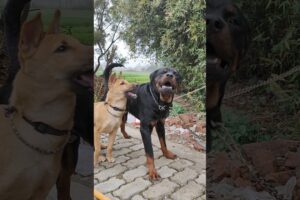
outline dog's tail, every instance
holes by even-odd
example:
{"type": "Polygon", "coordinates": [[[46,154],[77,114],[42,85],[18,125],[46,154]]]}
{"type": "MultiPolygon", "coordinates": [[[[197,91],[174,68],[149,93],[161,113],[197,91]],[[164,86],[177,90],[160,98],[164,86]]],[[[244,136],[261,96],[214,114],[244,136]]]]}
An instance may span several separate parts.
{"type": "Polygon", "coordinates": [[[108,65],[105,69],[102,75],[104,79],[104,91],[102,97],[101,96],[100,101],[105,101],[107,95],[108,89],[108,84],[110,75],[113,69],[113,68],[118,67],[125,67],[121,64],[117,63],[112,63],[108,65]]]}

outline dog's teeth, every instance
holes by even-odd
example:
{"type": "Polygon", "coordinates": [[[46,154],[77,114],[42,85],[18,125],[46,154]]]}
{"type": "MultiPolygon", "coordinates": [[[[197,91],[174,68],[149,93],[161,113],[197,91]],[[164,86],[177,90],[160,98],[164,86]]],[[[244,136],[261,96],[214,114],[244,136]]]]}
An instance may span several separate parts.
{"type": "Polygon", "coordinates": [[[163,84],[162,89],[172,89],[172,86],[168,86],[164,85],[163,84]]]}

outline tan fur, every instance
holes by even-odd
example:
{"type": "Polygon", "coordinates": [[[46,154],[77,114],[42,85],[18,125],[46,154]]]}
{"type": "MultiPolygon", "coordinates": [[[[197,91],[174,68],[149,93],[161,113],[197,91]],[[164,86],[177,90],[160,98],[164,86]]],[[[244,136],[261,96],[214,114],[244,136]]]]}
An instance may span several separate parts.
{"type": "Polygon", "coordinates": [[[19,45],[19,57],[21,68],[16,77],[13,84],[13,91],[10,100],[10,105],[16,108],[17,112],[12,115],[10,119],[4,117],[3,106],[1,106],[0,121],[0,136],[1,140],[0,151],[0,200],[41,200],[45,199],[52,186],[55,184],[60,168],[62,151],[56,154],[50,155],[44,155],[30,148],[18,139],[12,128],[11,119],[12,119],[17,130],[24,139],[33,146],[48,150],[54,150],[62,147],[68,139],[69,135],[62,136],[44,135],[38,132],[21,117],[25,116],[32,121],[39,121],[47,124],[54,128],[61,130],[71,130],[73,126],[73,120],[75,105],[75,93],[73,93],[71,87],[70,74],[79,71],[85,71],[91,67],[93,58],[93,48],[85,46],[75,39],[69,36],[58,33],[59,21],[60,13],[57,11],[50,27],[47,33],[44,32],[40,13],[30,21],[25,23],[22,28],[19,45]],[[58,53],[54,51],[60,46],[63,41],[69,48],[67,51],[58,53]]]}
{"type": "Polygon", "coordinates": [[[114,75],[112,75],[109,80],[109,89],[106,100],[105,102],[98,102],[94,104],[94,145],[95,149],[94,156],[94,165],[97,165],[99,161],[105,161],[106,159],[110,162],[114,162],[116,160],[112,156],[112,147],[115,140],[117,130],[121,123],[124,112],[115,110],[109,106],[109,105],[125,110],[127,101],[127,98],[125,93],[133,89],[135,85],[129,83],[125,80],[118,78],[114,75]],[[106,158],[101,155],[101,146],[105,146],[101,142],[101,134],[106,133],[110,134],[107,146],[107,151],[106,158]]]}

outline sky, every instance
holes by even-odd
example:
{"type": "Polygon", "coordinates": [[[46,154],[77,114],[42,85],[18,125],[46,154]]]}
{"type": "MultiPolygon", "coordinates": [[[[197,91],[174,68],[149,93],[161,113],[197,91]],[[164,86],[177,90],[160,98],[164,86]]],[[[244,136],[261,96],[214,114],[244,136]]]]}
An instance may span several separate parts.
{"type": "MultiPolygon", "coordinates": [[[[133,52],[130,52],[130,50],[129,46],[124,40],[120,39],[119,39],[113,44],[117,46],[117,54],[121,57],[125,57],[126,59],[126,61],[124,65],[127,68],[122,68],[125,70],[132,70],[141,71],[146,67],[151,65],[156,66],[158,65],[156,60],[155,59],[150,57],[151,56],[147,56],[140,54],[133,54],[133,52]]],[[[95,50],[94,62],[97,63],[97,60],[98,54],[95,50]]],[[[106,46],[108,46],[110,44],[111,38],[107,38],[106,41],[106,46]]],[[[97,24],[97,20],[94,20],[94,26],[98,25],[97,24]]],[[[101,67],[106,65],[105,64],[105,63],[103,62],[101,67]]],[[[97,47],[95,44],[94,48],[97,49],[97,47]]]]}
{"type": "MultiPolygon", "coordinates": [[[[146,67],[150,65],[157,65],[157,64],[154,58],[151,59],[150,57],[144,55],[138,54],[134,54],[131,52],[130,51],[129,47],[126,43],[126,42],[120,39],[116,41],[115,45],[118,47],[117,50],[118,55],[119,55],[126,58],[126,61],[124,65],[126,68],[122,70],[135,70],[140,71],[144,69],[146,67]]],[[[95,63],[97,62],[97,53],[95,50],[95,63]]],[[[98,47],[95,45],[94,49],[95,47],[95,49],[98,47]]],[[[102,64],[104,67],[104,62],[102,64]]]]}

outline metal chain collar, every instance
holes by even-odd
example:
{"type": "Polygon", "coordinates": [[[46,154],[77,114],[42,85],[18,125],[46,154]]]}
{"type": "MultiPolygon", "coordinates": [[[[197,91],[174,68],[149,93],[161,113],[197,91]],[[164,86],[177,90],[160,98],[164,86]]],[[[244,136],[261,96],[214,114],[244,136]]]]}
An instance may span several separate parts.
{"type": "Polygon", "coordinates": [[[11,116],[10,118],[11,124],[12,129],[15,134],[20,141],[28,147],[33,150],[39,153],[46,155],[53,155],[58,153],[62,151],[67,143],[68,143],[69,139],[69,137],[67,137],[65,142],[61,146],[54,150],[49,150],[38,147],[35,146],[31,144],[23,138],[23,137],[18,130],[15,124],[13,118],[15,117],[11,116]]]}
{"type": "Polygon", "coordinates": [[[282,79],[293,74],[298,71],[300,71],[300,66],[295,66],[295,67],[289,70],[288,71],[278,75],[276,75],[273,77],[265,81],[263,81],[257,84],[241,89],[235,91],[226,95],[225,95],[223,99],[227,99],[241,95],[249,92],[255,89],[269,84],[273,82],[275,82],[279,80],[284,80],[282,79]]]}
{"type": "Polygon", "coordinates": [[[232,153],[234,153],[237,159],[245,166],[246,166],[250,173],[253,182],[254,181],[255,182],[257,186],[259,186],[266,191],[271,195],[277,200],[288,200],[282,195],[277,193],[279,192],[275,189],[275,188],[268,184],[267,180],[259,175],[259,174],[255,169],[253,165],[248,162],[245,158],[246,153],[244,152],[243,148],[234,141],[233,137],[229,134],[227,130],[222,123],[217,123],[211,122],[215,128],[212,131],[212,133],[216,133],[217,136],[222,139],[224,143],[232,153]]]}

